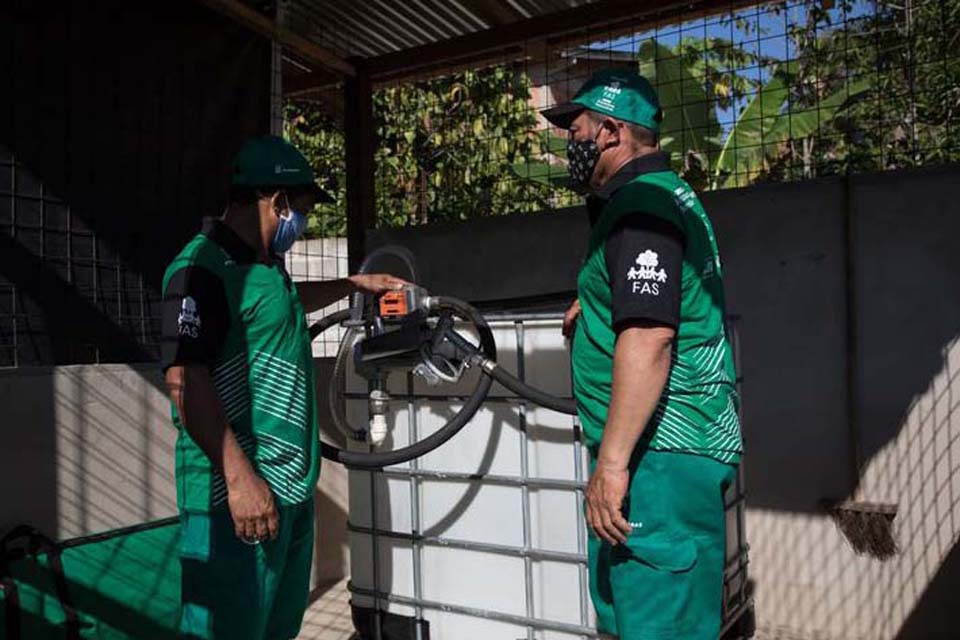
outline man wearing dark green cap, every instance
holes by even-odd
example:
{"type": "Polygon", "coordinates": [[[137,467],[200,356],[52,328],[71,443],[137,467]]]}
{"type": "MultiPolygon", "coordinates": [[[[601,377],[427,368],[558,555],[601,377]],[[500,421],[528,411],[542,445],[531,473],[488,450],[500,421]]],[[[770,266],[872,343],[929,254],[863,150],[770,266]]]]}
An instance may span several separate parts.
{"type": "Polygon", "coordinates": [[[569,131],[568,156],[571,179],[585,193],[592,226],[587,255],[578,277],[578,298],[565,317],[564,332],[574,336],[572,358],[575,395],[591,459],[591,477],[585,494],[591,593],[601,633],[627,640],[714,639],[719,635],[725,546],[724,491],[733,478],[742,453],[732,355],[724,328],[724,296],[720,259],[711,224],[693,190],[670,169],[669,157],[657,147],[662,115],[657,95],[647,80],[634,72],[610,69],[595,73],[569,102],[543,113],[550,122],[569,131]]]}
{"type": "Polygon", "coordinates": [[[307,160],[280,137],[263,137],[248,141],[235,159],[230,202],[223,219],[208,225],[192,239],[167,268],[163,282],[163,321],[161,355],[172,403],[172,419],[179,432],[176,448],[176,481],[181,524],[182,599],[180,637],[249,640],[296,638],[307,601],[313,546],[313,493],[319,471],[317,420],[312,350],[303,312],[318,310],[357,289],[376,294],[401,287],[405,283],[387,275],[354,276],[343,280],[294,284],[285,270],[283,255],[306,228],[306,212],[327,195],[318,188],[307,160]]]}

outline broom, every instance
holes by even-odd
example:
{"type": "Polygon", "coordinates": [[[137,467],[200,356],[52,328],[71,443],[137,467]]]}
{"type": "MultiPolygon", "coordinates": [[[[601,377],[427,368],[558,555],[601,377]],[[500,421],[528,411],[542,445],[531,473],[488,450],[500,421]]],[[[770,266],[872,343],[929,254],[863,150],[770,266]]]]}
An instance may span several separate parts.
{"type": "Polygon", "coordinates": [[[840,530],[856,553],[869,555],[880,560],[888,560],[899,551],[893,533],[893,524],[898,508],[896,504],[872,502],[864,500],[860,479],[864,470],[864,463],[858,406],[857,336],[856,295],[854,248],[855,233],[852,199],[851,179],[848,173],[844,181],[845,202],[846,282],[846,334],[847,404],[849,445],[852,476],[852,499],[828,506],[829,513],[840,530]]]}

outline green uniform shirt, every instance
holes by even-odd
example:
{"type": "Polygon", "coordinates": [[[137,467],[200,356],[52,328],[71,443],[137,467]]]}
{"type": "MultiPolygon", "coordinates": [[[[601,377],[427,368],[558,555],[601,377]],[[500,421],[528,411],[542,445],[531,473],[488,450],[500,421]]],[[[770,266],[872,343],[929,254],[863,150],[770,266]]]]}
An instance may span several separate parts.
{"type": "MultiPolygon", "coordinates": [[[[218,222],[195,237],[168,266],[164,278],[164,366],[202,361],[209,366],[222,409],[239,443],[261,477],[268,483],[280,505],[297,505],[311,499],[319,471],[313,359],[305,318],[295,287],[278,260],[270,264],[257,261],[252,251],[228,228],[218,222]]],[[[201,513],[225,504],[227,496],[224,478],[213,470],[208,459],[181,423],[176,408],[172,405],[172,419],[179,432],[176,448],[176,475],[179,509],[201,513]]]]}
{"type": "Polygon", "coordinates": [[[587,256],[578,278],[578,292],[582,311],[577,327],[572,356],[574,390],[587,443],[594,450],[599,446],[607,417],[611,396],[614,348],[616,337],[611,315],[611,281],[629,277],[640,285],[654,286],[665,274],[644,264],[643,256],[638,256],[636,266],[627,273],[609,273],[605,256],[605,241],[611,230],[623,217],[640,212],[660,218],[675,226],[684,236],[679,324],[669,377],[651,422],[647,425],[641,443],[654,450],[696,453],[730,463],[738,462],[742,451],[732,351],[725,335],[724,298],[720,258],[712,226],[694,191],[673,172],[664,168],[639,174],[615,192],[600,212],[590,235],[587,256]]]}

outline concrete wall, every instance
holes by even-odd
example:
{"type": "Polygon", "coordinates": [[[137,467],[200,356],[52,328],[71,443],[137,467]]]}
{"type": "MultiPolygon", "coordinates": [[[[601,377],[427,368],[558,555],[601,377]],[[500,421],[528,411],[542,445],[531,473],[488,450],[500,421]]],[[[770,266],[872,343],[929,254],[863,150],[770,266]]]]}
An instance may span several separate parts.
{"type": "MultiPolygon", "coordinates": [[[[954,638],[951,602],[960,587],[960,428],[953,412],[960,399],[960,345],[960,250],[960,212],[952,196],[960,171],[945,169],[775,185],[705,194],[704,202],[714,221],[724,260],[729,314],[736,316],[741,341],[751,564],[760,627],[771,637],[833,639],[954,638]],[[824,511],[824,503],[848,498],[898,504],[895,531],[902,552],[887,563],[856,556],[824,511]],[[850,415],[859,416],[864,467],[859,475],[853,466],[850,415]],[[855,390],[848,395],[847,363],[854,363],[855,390]],[[853,294],[847,303],[848,260],[853,294]],[[848,310],[856,327],[848,341],[848,310]]],[[[371,236],[372,244],[399,243],[410,247],[418,257],[423,283],[431,289],[486,303],[514,297],[514,306],[541,297],[559,300],[571,294],[588,227],[582,212],[569,211],[415,230],[381,230],[371,236]]]]}
{"type": "Polygon", "coordinates": [[[0,370],[0,406],[4,406],[4,445],[0,451],[0,484],[3,488],[3,500],[0,509],[0,529],[22,522],[34,524],[49,534],[60,538],[77,536],[175,514],[175,488],[173,480],[173,445],[176,434],[169,422],[169,407],[160,388],[161,380],[155,365],[103,365],[12,369],[0,370]]]}
{"type": "MultiPolygon", "coordinates": [[[[169,420],[169,406],[162,378],[155,364],[0,369],[0,407],[4,407],[1,422],[5,441],[0,450],[0,534],[17,524],[30,523],[56,539],[75,537],[175,515],[174,448],[176,433],[169,420]]],[[[346,473],[338,464],[325,465],[315,496],[317,524],[314,584],[323,584],[343,577],[347,570],[346,516],[347,504],[346,473]]],[[[317,360],[318,388],[322,417],[331,365],[325,360],[317,360]]],[[[326,440],[336,442],[335,434],[324,434],[326,440]]],[[[331,420],[321,417],[321,424],[329,425],[331,420]]]]}
{"type": "MultiPolygon", "coordinates": [[[[857,177],[849,185],[834,179],[708,194],[704,201],[714,220],[725,263],[729,312],[737,315],[742,351],[751,574],[754,581],[760,627],[774,636],[827,639],[956,638],[951,614],[960,583],[960,425],[955,410],[960,400],[960,253],[956,249],[960,220],[952,192],[960,171],[941,171],[857,177]],[[896,533],[902,552],[886,563],[856,556],[822,510],[821,501],[848,497],[897,503],[896,533]],[[851,469],[846,367],[846,353],[853,353],[858,373],[854,397],[861,425],[865,467],[859,477],[851,469]],[[852,214],[856,341],[847,344],[845,209],[852,214]]],[[[0,400],[7,443],[0,451],[0,526],[27,520],[62,538],[173,513],[171,431],[167,425],[167,406],[153,367],[100,366],[0,371],[0,400]]],[[[561,296],[572,289],[570,261],[578,261],[586,228],[582,215],[570,212],[435,229],[418,236],[396,232],[378,234],[381,241],[405,241],[417,250],[425,283],[436,291],[489,302],[504,297],[561,296]],[[457,242],[457,252],[430,246],[457,242]]],[[[318,546],[320,576],[337,577],[346,565],[346,479],[332,463],[322,473],[318,546]]]]}
{"type": "Polygon", "coordinates": [[[748,483],[751,507],[748,532],[761,627],[786,637],[837,638],[956,638],[949,599],[960,587],[960,561],[956,549],[960,528],[960,425],[951,413],[960,395],[958,334],[960,330],[960,259],[955,240],[960,231],[958,208],[950,197],[959,172],[948,170],[839,179],[711,194],[707,200],[724,254],[729,311],[740,316],[748,483]],[[901,553],[885,563],[856,556],[820,507],[821,501],[846,498],[893,503],[900,508],[894,525],[901,553]],[[852,468],[846,373],[848,348],[855,364],[854,400],[865,467],[859,477],[852,468]],[[853,344],[847,343],[845,208],[851,221],[853,344]]]}

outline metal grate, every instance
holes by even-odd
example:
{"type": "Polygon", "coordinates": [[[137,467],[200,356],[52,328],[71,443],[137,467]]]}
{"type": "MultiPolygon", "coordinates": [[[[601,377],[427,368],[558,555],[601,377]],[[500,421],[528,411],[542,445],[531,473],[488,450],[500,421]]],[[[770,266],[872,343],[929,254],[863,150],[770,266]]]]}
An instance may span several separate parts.
{"type": "Polygon", "coordinates": [[[11,241],[7,258],[20,274],[20,286],[0,274],[0,367],[61,363],[96,363],[121,359],[144,360],[158,355],[159,295],[146,285],[142,274],[130,268],[111,244],[92,230],[70,205],[62,200],[10,152],[0,148],[0,226],[11,241]],[[71,313],[51,326],[51,316],[68,308],[71,313]]]}

